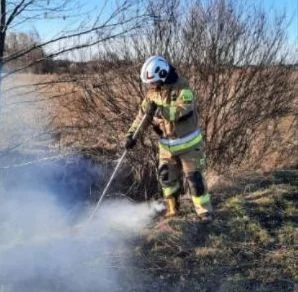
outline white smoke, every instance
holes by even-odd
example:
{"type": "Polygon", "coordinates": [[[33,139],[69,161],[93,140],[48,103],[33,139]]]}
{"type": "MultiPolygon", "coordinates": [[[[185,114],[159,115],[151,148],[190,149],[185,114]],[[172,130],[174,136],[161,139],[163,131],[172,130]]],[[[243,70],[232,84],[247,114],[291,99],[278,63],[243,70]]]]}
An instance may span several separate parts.
{"type": "MultiPolygon", "coordinates": [[[[29,193],[24,190],[23,192],[9,193],[1,193],[0,204],[0,291],[7,291],[127,291],[127,285],[133,283],[132,279],[127,276],[135,273],[131,260],[131,250],[133,246],[131,241],[150,221],[152,213],[145,204],[136,205],[125,201],[115,201],[104,205],[99,210],[93,221],[87,222],[88,213],[80,214],[80,220],[73,224],[71,219],[67,216],[67,212],[51,194],[43,193],[29,193]]],[[[137,285],[137,276],[135,284],[137,285]]]]}
{"type": "MultiPolygon", "coordinates": [[[[31,137],[38,137],[44,130],[46,120],[41,102],[33,103],[41,97],[33,95],[30,87],[26,95],[16,89],[10,92],[10,96],[2,94],[0,118],[0,242],[0,292],[67,291],[134,291],[140,291],[136,269],[132,263],[134,242],[140,231],[150,222],[152,213],[145,204],[135,204],[122,200],[110,202],[105,201],[92,221],[87,223],[92,208],[81,202],[86,200],[86,194],[81,193],[78,186],[88,179],[89,163],[85,164],[83,169],[76,170],[77,172],[65,186],[64,181],[68,174],[58,165],[45,163],[40,166],[24,166],[14,168],[15,164],[26,161],[27,157],[31,158],[38,152],[37,158],[47,155],[46,150],[43,152],[39,149],[46,149],[45,141],[33,141],[31,137]],[[12,169],[3,167],[7,165],[13,165],[12,169]]],[[[9,87],[13,89],[20,83],[25,82],[29,76],[14,76],[10,84],[4,84],[4,88],[9,87]]],[[[89,181],[85,184],[89,187],[89,181]]]]}

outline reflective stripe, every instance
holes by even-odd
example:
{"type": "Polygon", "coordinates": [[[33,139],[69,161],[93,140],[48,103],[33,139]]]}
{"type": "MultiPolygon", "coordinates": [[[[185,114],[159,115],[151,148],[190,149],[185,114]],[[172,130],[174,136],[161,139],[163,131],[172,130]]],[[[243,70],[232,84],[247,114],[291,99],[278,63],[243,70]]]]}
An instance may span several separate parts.
{"type": "Polygon", "coordinates": [[[193,94],[191,90],[187,89],[183,89],[180,94],[179,97],[181,97],[183,101],[188,102],[192,101],[193,99],[193,94]]]}
{"type": "Polygon", "coordinates": [[[192,147],[198,143],[202,140],[202,135],[200,130],[196,130],[196,131],[187,136],[183,138],[173,139],[160,139],[160,145],[159,143],[160,148],[164,149],[173,153],[180,151],[186,150],[192,147]]]}
{"type": "Polygon", "coordinates": [[[177,108],[176,106],[170,106],[169,109],[169,115],[170,121],[175,121],[176,116],[177,108]]]}
{"type": "Polygon", "coordinates": [[[166,139],[164,138],[160,139],[160,143],[167,146],[174,146],[184,144],[189,142],[198,136],[200,136],[201,132],[199,129],[198,129],[193,132],[182,138],[172,139],[166,139]]]}
{"type": "Polygon", "coordinates": [[[198,207],[207,203],[210,202],[210,195],[209,193],[205,193],[204,195],[198,197],[196,196],[192,196],[192,199],[195,206],[199,206],[198,207]]]}
{"type": "Polygon", "coordinates": [[[165,197],[168,197],[172,195],[177,191],[178,191],[178,190],[180,186],[181,185],[177,182],[174,186],[168,187],[162,187],[163,193],[165,197]]]}
{"type": "Polygon", "coordinates": [[[186,150],[192,147],[198,143],[202,140],[202,136],[201,134],[194,139],[186,143],[180,145],[170,146],[162,144],[160,144],[160,147],[164,149],[173,153],[180,151],[186,150]]]}

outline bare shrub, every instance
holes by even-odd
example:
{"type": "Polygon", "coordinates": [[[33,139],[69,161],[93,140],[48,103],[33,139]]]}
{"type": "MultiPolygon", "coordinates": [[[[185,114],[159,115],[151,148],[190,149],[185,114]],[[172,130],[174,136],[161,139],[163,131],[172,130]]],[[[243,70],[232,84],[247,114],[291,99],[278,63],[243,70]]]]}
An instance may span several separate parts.
{"type": "MultiPolygon", "coordinates": [[[[253,143],[256,139],[258,134],[257,129],[273,121],[278,124],[280,118],[290,113],[295,95],[292,82],[293,78],[293,72],[284,66],[287,56],[285,48],[286,36],[286,14],[276,16],[272,22],[264,12],[246,7],[234,5],[230,2],[221,0],[208,7],[195,3],[191,10],[183,29],[182,40],[187,49],[186,60],[192,70],[184,70],[185,75],[193,81],[193,86],[198,93],[199,109],[202,116],[202,126],[205,131],[207,142],[207,151],[211,167],[221,170],[232,164],[240,166],[243,160],[246,164],[253,143]]],[[[276,136],[272,133],[271,138],[267,137],[267,143],[276,141],[276,136]]],[[[257,161],[255,156],[253,162],[257,161]]],[[[264,132],[268,131],[268,126],[264,132]]]]}

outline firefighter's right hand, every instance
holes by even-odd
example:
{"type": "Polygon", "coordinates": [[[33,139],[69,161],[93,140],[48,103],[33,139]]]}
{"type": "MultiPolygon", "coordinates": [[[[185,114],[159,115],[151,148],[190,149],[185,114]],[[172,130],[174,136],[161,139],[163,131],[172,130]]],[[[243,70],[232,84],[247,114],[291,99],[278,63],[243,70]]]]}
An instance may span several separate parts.
{"type": "Polygon", "coordinates": [[[136,140],[133,138],[133,134],[129,134],[126,138],[125,147],[127,150],[132,149],[136,144],[136,140]]]}
{"type": "Polygon", "coordinates": [[[157,104],[153,101],[149,101],[146,105],[144,111],[145,109],[145,113],[150,116],[153,117],[157,108],[157,104]]]}

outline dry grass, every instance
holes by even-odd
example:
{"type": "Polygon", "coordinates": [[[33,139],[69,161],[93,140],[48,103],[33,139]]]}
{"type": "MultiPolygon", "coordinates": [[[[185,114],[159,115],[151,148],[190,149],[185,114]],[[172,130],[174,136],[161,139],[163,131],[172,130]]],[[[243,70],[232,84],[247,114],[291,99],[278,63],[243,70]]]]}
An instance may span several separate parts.
{"type": "Polygon", "coordinates": [[[298,278],[297,255],[298,234],[297,229],[297,212],[298,172],[293,170],[288,172],[274,172],[266,177],[256,176],[241,178],[238,185],[233,185],[225,189],[219,186],[220,191],[215,192],[213,198],[216,211],[215,220],[207,226],[197,222],[191,205],[188,201],[182,206],[183,212],[180,218],[155,222],[143,235],[140,245],[136,250],[137,258],[137,265],[145,268],[155,281],[157,291],[296,291],[298,278]],[[250,184],[250,190],[246,189],[250,184]]]}

